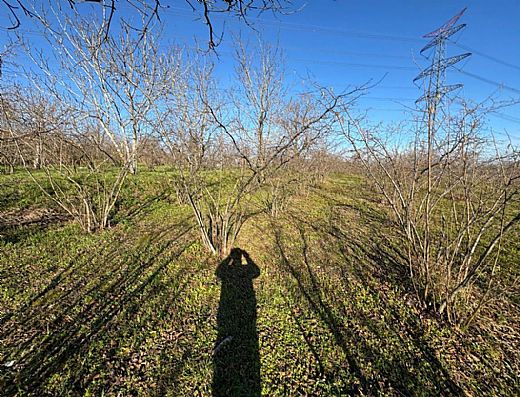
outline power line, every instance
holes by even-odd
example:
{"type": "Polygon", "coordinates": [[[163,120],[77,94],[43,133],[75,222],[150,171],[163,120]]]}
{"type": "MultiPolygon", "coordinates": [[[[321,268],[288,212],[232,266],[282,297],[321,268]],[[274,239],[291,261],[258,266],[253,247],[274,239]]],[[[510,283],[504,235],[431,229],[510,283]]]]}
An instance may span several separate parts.
{"type": "MultiPolygon", "coordinates": [[[[406,70],[417,70],[417,68],[406,66],[379,64],[371,64],[347,62],[331,60],[322,60],[302,58],[291,58],[290,61],[324,64],[330,64],[344,66],[381,69],[406,70]]],[[[462,70],[458,68],[453,68],[458,72],[486,83],[508,90],[520,95],[520,89],[515,88],[479,75],[462,70]]],[[[321,52],[340,53],[363,56],[407,58],[404,56],[395,56],[387,54],[367,53],[359,53],[344,51],[333,51],[321,50],[321,52]]],[[[515,65],[506,62],[494,57],[474,50],[468,47],[454,43],[462,48],[467,49],[493,60],[493,61],[516,68],[520,68],[515,65]]],[[[363,32],[351,32],[342,30],[323,27],[316,25],[308,25],[318,28],[339,33],[352,34],[359,36],[363,36],[363,32]]],[[[45,37],[41,32],[26,30],[19,30],[20,33],[45,37]]],[[[284,25],[304,28],[306,25],[297,24],[285,22],[279,22],[278,25],[284,25]]],[[[369,34],[370,38],[384,37],[396,39],[399,36],[392,36],[376,34],[369,34]]],[[[259,18],[251,18],[262,22],[273,23],[259,18]]],[[[405,40],[412,39],[408,37],[400,37],[405,40]]],[[[7,31],[7,28],[0,28],[0,30],[7,31]]],[[[304,48],[292,47],[292,49],[302,49],[304,48]]],[[[403,89],[409,87],[398,87],[403,89]]],[[[221,51],[220,55],[225,55],[221,51]]],[[[171,13],[173,11],[165,10],[171,13]]],[[[291,47],[287,47],[289,50],[291,47]]]]}
{"type": "Polygon", "coordinates": [[[362,96],[358,99],[361,100],[366,99],[370,100],[389,101],[415,101],[415,98],[409,98],[389,97],[383,97],[373,96],[365,95],[367,96],[362,96]]]}
{"type": "Polygon", "coordinates": [[[513,140],[520,140],[520,135],[516,135],[505,132],[493,131],[491,133],[492,137],[493,136],[497,135],[506,137],[507,138],[513,140]]]}
{"type": "Polygon", "coordinates": [[[322,64],[326,64],[341,65],[357,67],[370,68],[388,69],[403,70],[410,70],[417,71],[417,68],[413,67],[405,66],[393,65],[377,64],[373,64],[355,63],[339,61],[327,60],[322,60],[303,58],[292,58],[292,60],[300,62],[304,62],[322,64]]]}
{"type": "Polygon", "coordinates": [[[520,94],[520,89],[517,89],[498,82],[484,77],[473,73],[468,72],[456,67],[453,68],[458,71],[458,72],[486,83],[497,86],[499,88],[506,89],[513,92],[517,94],[520,94]]]}
{"type": "MultiPolygon", "coordinates": [[[[388,35],[386,34],[347,30],[312,24],[302,24],[290,22],[272,21],[257,17],[248,16],[246,20],[260,22],[264,25],[278,27],[290,30],[320,32],[325,32],[339,34],[346,36],[356,37],[368,39],[378,39],[395,41],[414,42],[420,42],[419,38],[407,36],[388,35]]],[[[169,14],[188,17],[194,14],[189,14],[189,10],[176,7],[168,7],[170,8],[160,11],[169,14]]],[[[231,20],[229,16],[214,14],[212,15],[217,18],[231,20]]]]}
{"type": "MultiPolygon", "coordinates": [[[[325,49],[319,48],[321,49],[313,49],[313,52],[317,52],[321,53],[341,55],[347,55],[364,57],[385,58],[398,59],[402,59],[411,60],[411,56],[397,55],[378,53],[370,53],[350,51],[325,49]]],[[[282,49],[285,51],[303,51],[307,53],[309,52],[309,47],[288,46],[284,46],[282,49]]]]}
{"type": "MultiPolygon", "coordinates": [[[[278,21],[271,21],[256,17],[248,17],[248,20],[260,21],[264,25],[269,25],[293,30],[304,31],[323,32],[338,33],[347,36],[371,39],[378,39],[402,41],[413,42],[417,42],[421,39],[415,37],[407,36],[388,35],[379,33],[372,33],[357,31],[351,31],[324,26],[309,24],[302,24],[278,21]]],[[[484,53],[473,48],[450,40],[455,45],[460,48],[488,59],[499,64],[518,70],[520,70],[520,66],[511,63],[500,59],[494,56],[484,53]]],[[[320,49],[318,52],[344,54],[359,56],[372,56],[405,59],[409,57],[404,56],[385,54],[378,54],[360,53],[320,49]]],[[[161,10],[161,12],[173,15],[190,17],[194,15],[190,10],[178,7],[170,7],[167,9],[161,10]]],[[[304,50],[307,48],[299,47],[285,47],[288,49],[304,50]]],[[[213,15],[217,18],[230,19],[229,17],[221,15],[213,15]]],[[[38,32],[26,31],[26,33],[42,36],[38,32]]],[[[0,30],[9,31],[9,29],[0,26],[0,30]]],[[[125,8],[120,5],[119,8],[125,8]]]]}
{"type": "Polygon", "coordinates": [[[520,70],[520,66],[504,61],[491,55],[486,54],[480,51],[474,49],[470,47],[450,40],[454,45],[460,48],[478,55],[488,59],[502,65],[513,68],[513,69],[520,70]]]}
{"type": "Polygon", "coordinates": [[[406,109],[392,108],[372,108],[372,106],[369,110],[381,111],[396,112],[404,112],[405,110],[406,109]]]}
{"type": "Polygon", "coordinates": [[[504,120],[520,124],[520,118],[516,117],[506,114],[501,113],[496,111],[493,111],[491,112],[493,116],[500,118],[504,120]]]}

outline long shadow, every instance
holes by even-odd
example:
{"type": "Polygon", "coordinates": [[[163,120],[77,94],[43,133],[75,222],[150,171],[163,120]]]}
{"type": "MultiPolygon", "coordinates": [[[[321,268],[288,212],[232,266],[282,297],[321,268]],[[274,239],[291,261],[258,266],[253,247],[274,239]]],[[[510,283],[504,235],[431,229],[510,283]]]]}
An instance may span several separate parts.
{"type": "MultiPolygon", "coordinates": [[[[400,395],[411,396],[422,390],[424,395],[463,395],[462,391],[435,355],[428,343],[422,339],[419,324],[412,324],[397,313],[392,304],[388,303],[375,285],[377,277],[372,281],[369,275],[383,258],[383,249],[373,254],[365,247],[359,249],[361,255],[349,259],[345,250],[340,250],[344,259],[350,263],[362,262],[367,269],[362,270],[353,266],[341,266],[340,274],[344,275],[342,290],[352,290],[348,274],[356,279],[372,294],[381,298],[381,307],[372,308],[373,313],[366,313],[353,305],[337,303],[323,298],[331,295],[333,286],[329,285],[316,274],[309,256],[310,252],[305,231],[300,223],[299,227],[301,248],[299,264],[291,263],[286,254],[282,239],[281,231],[273,225],[276,248],[280,256],[282,268],[296,281],[298,290],[314,312],[328,328],[336,344],[344,353],[349,369],[360,384],[353,384],[351,388],[342,391],[347,395],[377,395],[388,387],[400,395]],[[384,357],[372,344],[391,347],[389,338],[394,341],[399,339],[402,349],[384,357]],[[356,324],[369,332],[362,337],[350,328],[351,324],[356,324]],[[368,367],[378,368],[379,381],[364,371],[368,367]],[[377,319],[378,312],[390,314],[390,321],[377,319]],[[418,366],[423,361],[428,362],[427,366],[418,366]],[[346,310],[349,305],[355,310],[346,310]]],[[[336,244],[328,245],[326,237],[322,233],[321,248],[326,254],[336,248],[336,244]]],[[[322,359],[316,356],[318,351],[309,338],[304,337],[320,368],[322,359]]],[[[320,264],[333,262],[332,256],[320,259],[320,264]]]]}
{"type": "MultiPolygon", "coordinates": [[[[340,321],[336,317],[330,307],[323,300],[320,295],[320,288],[316,281],[316,279],[309,266],[307,260],[307,248],[305,244],[303,252],[305,263],[310,281],[310,285],[304,280],[307,278],[300,270],[293,266],[287,257],[281,239],[281,234],[279,230],[275,228],[275,238],[277,249],[281,257],[281,264],[291,275],[296,281],[300,291],[307,301],[314,312],[320,317],[331,333],[337,345],[341,348],[345,355],[349,368],[359,382],[359,386],[354,384],[351,389],[344,391],[349,395],[357,395],[368,390],[368,382],[357,360],[349,350],[347,340],[342,331],[343,328],[340,321]]],[[[307,343],[314,355],[316,349],[308,341],[307,343]]],[[[318,364],[323,360],[319,359],[318,364]]]]}
{"type": "MultiPolygon", "coordinates": [[[[170,188],[166,188],[157,194],[149,197],[131,206],[122,212],[122,219],[134,219],[138,218],[143,217],[150,214],[153,210],[153,205],[159,202],[169,199],[171,193],[170,188]]],[[[115,213],[118,213],[120,210],[121,201],[116,203],[115,213]]],[[[118,222],[114,222],[114,224],[118,222]]]]}
{"type": "MultiPolygon", "coordinates": [[[[94,343],[100,343],[110,334],[119,333],[120,321],[124,316],[128,321],[138,314],[138,309],[142,302],[149,302],[166,298],[172,305],[185,286],[180,268],[175,274],[174,281],[179,286],[175,294],[166,294],[154,285],[172,261],[179,257],[188,245],[186,235],[191,228],[187,227],[176,239],[153,238],[136,247],[134,252],[125,258],[125,262],[118,265],[115,259],[117,253],[122,247],[116,245],[106,252],[98,260],[107,267],[106,274],[98,274],[98,279],[88,284],[88,279],[96,276],[90,272],[87,277],[82,277],[76,282],[70,279],[73,275],[68,267],[54,278],[49,285],[15,313],[17,320],[11,324],[2,324],[2,342],[6,342],[5,351],[15,364],[10,370],[0,371],[0,395],[11,396],[22,392],[31,395],[44,395],[43,390],[48,380],[61,373],[64,366],[80,360],[94,343]],[[61,296],[54,296],[52,301],[59,302],[57,309],[44,304],[43,308],[53,319],[44,319],[45,313],[32,307],[46,295],[57,292],[62,291],[61,296]],[[24,341],[14,341],[5,339],[9,325],[21,327],[28,336],[24,341]],[[72,283],[72,287],[62,285],[72,283]]],[[[68,383],[78,394],[82,394],[92,380],[87,372],[79,365],[74,374],[70,374],[68,383]]]]}
{"type": "MultiPolygon", "coordinates": [[[[424,395],[439,395],[460,396],[465,394],[451,377],[450,373],[436,356],[433,350],[423,338],[423,333],[419,318],[403,318],[392,304],[388,304],[386,296],[377,288],[376,281],[385,282],[389,281],[395,283],[396,279],[390,278],[383,272],[377,271],[377,266],[381,265],[383,270],[396,268],[390,253],[391,247],[377,246],[371,250],[357,242],[349,242],[344,243],[352,249],[349,255],[345,250],[341,250],[341,254],[346,263],[362,263],[365,268],[357,265],[347,267],[351,272],[363,285],[371,293],[379,297],[388,317],[384,326],[368,316],[358,317],[357,321],[365,325],[374,339],[384,340],[389,334],[401,341],[403,346],[410,345],[401,351],[402,358],[389,362],[388,368],[382,372],[392,386],[401,393],[405,395],[414,395],[413,389],[409,386],[420,384],[428,380],[432,381],[428,392],[424,391],[424,395]],[[416,364],[420,361],[427,362],[429,367],[418,370],[423,378],[419,380],[416,374],[412,374],[406,363],[416,364]]],[[[343,275],[345,284],[349,282],[345,277],[345,271],[343,275]]]]}
{"type": "Polygon", "coordinates": [[[258,335],[256,325],[257,313],[255,293],[252,280],[260,275],[260,270],[245,251],[235,248],[225,260],[221,262],[217,269],[216,274],[221,281],[221,289],[220,300],[217,318],[218,334],[217,341],[213,353],[213,363],[214,367],[212,389],[213,396],[218,397],[249,396],[253,397],[261,395],[260,361],[258,335]]]}

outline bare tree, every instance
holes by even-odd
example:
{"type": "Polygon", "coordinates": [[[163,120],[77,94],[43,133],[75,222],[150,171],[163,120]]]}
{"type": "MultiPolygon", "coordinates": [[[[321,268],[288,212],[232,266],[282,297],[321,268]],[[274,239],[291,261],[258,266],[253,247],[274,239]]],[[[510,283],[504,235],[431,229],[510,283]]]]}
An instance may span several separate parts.
{"type": "Polygon", "coordinates": [[[288,96],[283,76],[280,59],[277,51],[267,48],[262,49],[259,63],[254,63],[243,46],[239,46],[237,53],[237,87],[229,90],[227,95],[220,95],[212,84],[210,72],[198,73],[191,80],[193,89],[186,85],[185,95],[177,95],[172,117],[178,125],[159,128],[173,156],[178,159],[179,183],[186,202],[191,206],[201,233],[203,243],[210,252],[222,256],[227,255],[245,222],[258,211],[262,211],[261,198],[270,183],[280,177],[285,165],[292,161],[320,136],[331,131],[334,120],[333,111],[345,97],[322,90],[298,96],[288,96]],[[203,172],[212,166],[215,173],[210,174],[203,172]]]}
{"type": "Polygon", "coordinates": [[[16,152],[15,142],[21,132],[14,124],[16,102],[13,94],[16,89],[13,83],[9,78],[9,74],[6,72],[6,68],[10,63],[14,56],[15,49],[18,43],[8,42],[0,52],[0,165],[4,166],[8,173],[13,173],[18,159],[16,152]]]}
{"type": "MultiPolygon", "coordinates": [[[[44,17],[46,8],[54,8],[62,15],[72,12],[79,16],[82,9],[87,7],[83,3],[99,5],[101,15],[99,23],[102,28],[102,35],[105,40],[109,38],[112,25],[122,26],[139,32],[144,35],[156,22],[160,22],[162,12],[170,6],[158,0],[138,0],[134,1],[128,0],[86,0],[82,1],[72,0],[61,0],[57,2],[51,2],[42,9],[36,9],[30,1],[22,0],[1,0],[1,4],[10,17],[11,23],[7,28],[13,30],[20,26],[22,15],[41,21],[46,27],[51,27],[51,19],[44,17]],[[118,11],[121,5],[127,6],[131,10],[123,16],[118,11]],[[137,21],[128,15],[137,15],[137,21]]],[[[194,13],[199,13],[208,30],[208,47],[211,51],[221,42],[223,33],[217,33],[213,17],[217,14],[228,14],[234,16],[243,21],[246,25],[251,26],[249,16],[253,13],[259,14],[268,11],[279,14],[289,13],[293,8],[293,1],[289,0],[185,0],[194,13]]]]}
{"type": "Polygon", "coordinates": [[[398,138],[394,133],[389,140],[385,140],[383,133],[363,128],[360,121],[347,112],[345,118],[338,118],[343,131],[369,176],[390,207],[404,243],[411,278],[421,302],[456,322],[469,323],[487,300],[497,282],[502,256],[501,246],[504,238],[520,221],[520,215],[518,211],[520,170],[518,153],[513,147],[497,143],[493,136],[482,131],[484,112],[478,105],[471,107],[464,102],[456,116],[444,112],[439,115],[439,127],[423,129],[421,123],[407,147],[396,145],[398,138]]]}
{"type": "MultiPolygon", "coordinates": [[[[40,93],[49,97],[63,109],[69,109],[70,127],[62,135],[64,145],[75,152],[77,164],[53,161],[42,164],[47,178],[45,184],[34,175],[33,180],[64,210],[72,216],[89,232],[109,226],[122,188],[128,174],[137,172],[140,144],[151,132],[152,120],[158,116],[154,112],[160,109],[159,103],[169,87],[175,83],[172,72],[175,68],[173,54],[161,51],[153,33],[149,31],[143,34],[124,29],[118,37],[103,38],[103,28],[86,20],[79,21],[65,17],[59,21],[61,27],[59,33],[51,29],[43,31],[53,51],[51,61],[27,45],[27,52],[39,68],[39,73],[29,75],[29,83],[35,86],[40,93]]],[[[41,125],[49,121],[42,119],[41,125]]]]}
{"type": "Polygon", "coordinates": [[[47,152],[58,154],[60,149],[56,147],[61,129],[67,123],[66,118],[69,114],[67,110],[55,102],[37,92],[25,89],[19,85],[15,85],[0,96],[0,155],[13,173],[15,166],[23,166],[35,169],[41,169],[49,160],[54,162],[53,157],[47,157],[47,152]],[[48,150],[51,146],[53,150],[48,150]]]}
{"type": "Polygon", "coordinates": [[[0,97],[0,162],[6,169],[8,173],[13,173],[18,160],[18,156],[16,148],[16,141],[21,131],[15,126],[15,120],[14,120],[16,112],[12,99],[4,89],[0,97]]]}
{"type": "Polygon", "coordinates": [[[102,27],[84,20],[79,23],[72,19],[66,17],[61,23],[60,32],[46,31],[46,35],[56,57],[54,61],[60,65],[59,70],[54,70],[46,59],[33,57],[47,78],[44,82],[45,87],[57,98],[67,94],[67,99],[81,109],[85,116],[95,120],[115,150],[118,161],[128,167],[132,173],[137,172],[139,144],[141,140],[150,133],[150,119],[154,117],[152,113],[155,108],[152,104],[162,98],[165,87],[173,84],[169,67],[163,65],[171,61],[171,54],[164,54],[159,51],[159,44],[151,31],[141,36],[127,28],[122,31],[121,35],[104,40],[102,34],[102,27]]]}
{"type": "Polygon", "coordinates": [[[86,146],[83,137],[86,127],[79,111],[65,103],[56,101],[33,90],[17,92],[15,105],[10,108],[10,112],[4,111],[5,118],[9,121],[11,150],[15,150],[16,156],[15,161],[27,171],[32,180],[49,199],[81,225],[88,232],[108,227],[114,206],[127,173],[126,168],[118,172],[104,167],[102,158],[94,158],[89,155],[90,142],[86,146]]]}

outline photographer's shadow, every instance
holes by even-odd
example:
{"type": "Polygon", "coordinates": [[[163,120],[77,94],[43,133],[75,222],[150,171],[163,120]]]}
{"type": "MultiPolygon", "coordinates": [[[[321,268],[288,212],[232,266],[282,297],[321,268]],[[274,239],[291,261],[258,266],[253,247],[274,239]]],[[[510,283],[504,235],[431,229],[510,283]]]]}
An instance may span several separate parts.
{"type": "Polygon", "coordinates": [[[212,390],[214,396],[225,396],[229,397],[238,396],[261,396],[261,390],[259,346],[256,324],[257,313],[256,308],[256,298],[252,280],[260,275],[260,270],[245,251],[235,248],[225,260],[221,262],[217,269],[216,274],[221,281],[221,289],[220,300],[217,318],[218,335],[213,354],[213,364],[214,368],[212,390]]]}

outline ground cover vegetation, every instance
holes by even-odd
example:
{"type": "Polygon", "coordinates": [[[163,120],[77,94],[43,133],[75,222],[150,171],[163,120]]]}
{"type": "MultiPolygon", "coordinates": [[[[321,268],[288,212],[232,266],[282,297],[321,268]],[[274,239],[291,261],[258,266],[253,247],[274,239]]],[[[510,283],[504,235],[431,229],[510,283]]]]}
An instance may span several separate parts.
{"type": "Polygon", "coordinates": [[[222,89],[208,60],[178,47],[165,47],[145,17],[142,30],[122,24],[107,36],[107,18],[101,25],[74,12],[37,15],[52,21],[60,30],[44,27],[41,33],[52,51],[45,56],[28,41],[17,46],[32,60],[35,69],[20,81],[0,80],[0,388],[3,395],[169,395],[260,396],[333,395],[518,395],[519,345],[520,174],[518,152],[513,145],[495,139],[486,125],[486,108],[455,98],[441,110],[426,106],[422,117],[408,127],[371,126],[356,107],[356,99],[369,88],[369,84],[338,93],[310,81],[296,88],[285,79],[282,54],[275,48],[237,43],[234,86],[222,89]]]}
{"type": "MultiPolygon", "coordinates": [[[[87,234],[71,220],[44,218],[33,202],[26,209],[38,219],[28,224],[2,225],[1,290],[2,389],[4,395],[424,395],[512,395],[518,390],[518,314],[514,299],[502,294],[494,299],[464,331],[420,305],[408,280],[406,261],[388,217],[388,211],[363,177],[342,173],[327,177],[319,184],[291,197],[286,210],[273,217],[268,211],[256,215],[255,221],[246,223],[235,244],[256,264],[259,274],[252,282],[254,295],[223,290],[225,283],[215,274],[222,261],[204,248],[189,204],[179,205],[174,189],[165,193],[164,186],[173,176],[171,172],[142,170],[127,191],[121,209],[127,216],[107,230],[87,234]],[[247,346],[222,343],[236,327],[245,328],[247,346]],[[251,319],[251,304],[256,313],[251,319]]],[[[514,275],[519,248],[510,239],[501,265],[514,275]]]]}

